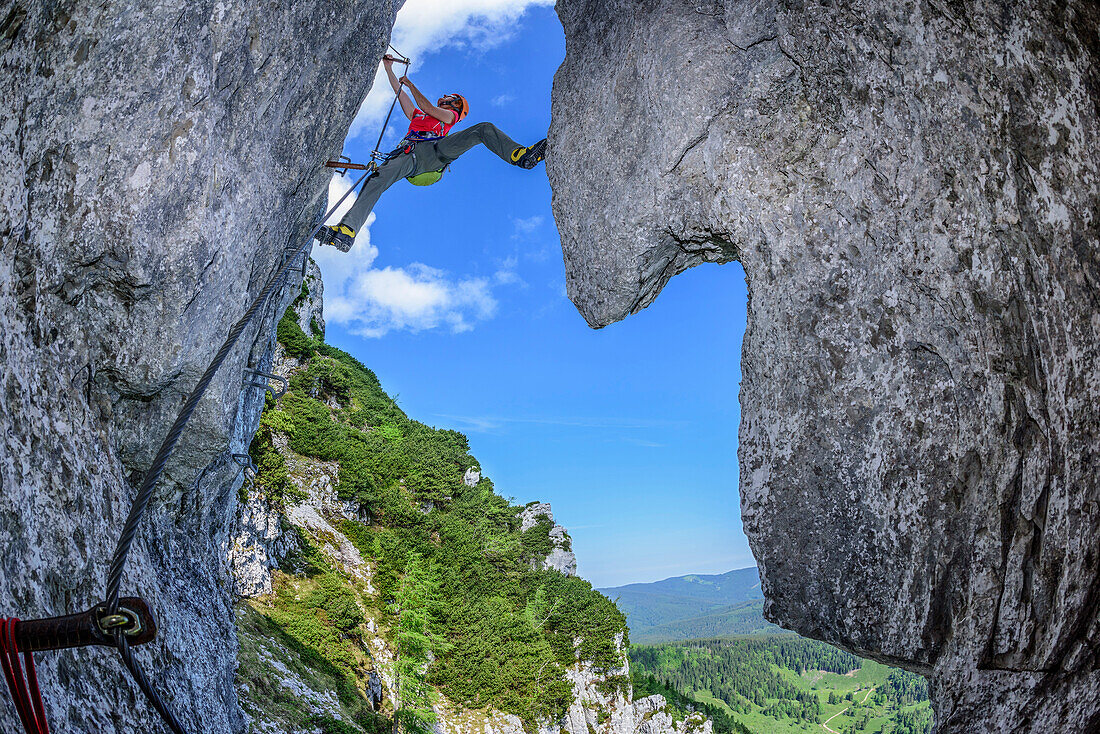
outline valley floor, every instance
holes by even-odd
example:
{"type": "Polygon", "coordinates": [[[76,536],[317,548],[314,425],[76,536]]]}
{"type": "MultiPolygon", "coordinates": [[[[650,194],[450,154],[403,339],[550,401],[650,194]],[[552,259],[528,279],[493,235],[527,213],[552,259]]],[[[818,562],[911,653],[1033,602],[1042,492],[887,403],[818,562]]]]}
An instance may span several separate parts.
{"type": "Polygon", "coordinates": [[[933,726],[925,679],[869,660],[863,660],[820,643],[788,634],[680,642],[653,646],[637,646],[630,652],[635,677],[676,699],[677,704],[688,708],[697,703],[715,722],[715,731],[736,734],[796,734],[807,732],[906,734],[929,734],[933,726]]]}

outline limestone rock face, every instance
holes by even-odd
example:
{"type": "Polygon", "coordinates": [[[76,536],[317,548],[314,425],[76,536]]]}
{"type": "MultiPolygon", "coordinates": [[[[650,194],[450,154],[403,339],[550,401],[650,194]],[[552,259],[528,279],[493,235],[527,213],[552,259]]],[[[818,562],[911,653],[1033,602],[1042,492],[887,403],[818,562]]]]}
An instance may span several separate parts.
{"type": "Polygon", "coordinates": [[[323,298],[324,286],[320,269],[316,262],[311,259],[307,259],[303,277],[303,283],[307,292],[305,297],[296,309],[299,326],[306,335],[324,337],[325,323],[323,315],[323,298]]]}
{"type": "Polygon", "coordinates": [[[1100,553],[1100,480],[1096,469],[1100,438],[1100,123],[1100,7],[1089,1],[781,3],[777,0],[561,0],[557,7],[566,32],[567,56],[555,79],[548,171],[565,258],[569,295],[591,325],[600,327],[649,305],[671,276],[698,263],[741,260],[748,281],[749,309],[742,368],[740,449],[742,516],[762,573],[767,617],[790,629],[930,676],[939,731],[1093,731],[1100,727],[1100,553]]]}
{"type": "Polygon", "coordinates": [[[239,525],[230,544],[229,559],[232,572],[235,593],[242,597],[255,597],[271,593],[273,589],[271,571],[278,567],[280,561],[298,547],[295,536],[284,529],[279,511],[270,505],[264,496],[258,493],[249,493],[247,502],[240,506],[239,525]]]}
{"type": "MultiPolygon", "coordinates": [[[[606,670],[599,670],[586,661],[580,660],[565,673],[572,686],[574,699],[562,720],[541,723],[537,734],[712,734],[714,723],[697,712],[677,722],[667,708],[667,701],[662,695],[654,695],[634,700],[629,682],[629,665],[624,653],[622,666],[606,670]],[[624,682],[625,686],[609,688],[606,684],[613,678],[624,682]]],[[[432,727],[436,734],[524,734],[526,730],[521,719],[513,715],[491,711],[476,717],[467,711],[446,705],[437,707],[438,722],[432,727]]]]}
{"type": "Polygon", "coordinates": [[[535,502],[529,505],[520,513],[521,531],[526,532],[542,522],[550,522],[552,526],[549,531],[549,537],[551,544],[551,550],[542,563],[543,569],[554,569],[568,576],[574,576],[577,572],[577,564],[576,557],[572,550],[571,541],[565,528],[555,523],[550,503],[535,502]]]}
{"type": "MultiPolygon", "coordinates": [[[[180,406],[228,331],[291,247],[301,243],[325,203],[327,174],[320,164],[340,150],[347,128],[373,77],[371,72],[384,47],[400,0],[306,0],[297,3],[129,2],[8,3],[0,11],[0,540],[0,614],[29,618],[83,610],[103,598],[107,566],[134,491],[180,406]]],[[[136,654],[189,730],[222,734],[244,727],[232,685],[236,654],[227,554],[241,476],[229,455],[246,451],[263,399],[261,390],[242,391],[242,369],[270,366],[274,322],[299,290],[300,277],[291,277],[233,351],[199,408],[161,482],[132,554],[122,589],[149,599],[160,619],[160,639],[136,654]]],[[[63,732],[160,731],[154,714],[111,653],[84,649],[37,656],[51,728],[63,732]]],[[[8,706],[0,707],[0,731],[15,731],[19,726],[8,706]]]]}

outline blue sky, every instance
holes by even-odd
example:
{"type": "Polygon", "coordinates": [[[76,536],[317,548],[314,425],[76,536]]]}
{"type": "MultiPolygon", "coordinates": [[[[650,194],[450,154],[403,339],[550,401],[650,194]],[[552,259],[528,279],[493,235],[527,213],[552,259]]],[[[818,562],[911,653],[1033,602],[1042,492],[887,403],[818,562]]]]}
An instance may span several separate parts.
{"type": "MultiPolygon", "coordinates": [[[[739,518],[736,459],[741,342],[745,323],[746,285],[739,265],[702,266],[675,277],[650,309],[601,331],[590,330],[566,297],[561,249],[550,208],[551,191],[542,165],[532,172],[508,166],[480,146],[457,161],[439,184],[424,188],[400,183],[384,194],[370,225],[347,256],[326,247],[313,251],[324,272],[327,339],[369,365],[412,418],[468,434],[473,452],[500,493],[519,502],[548,501],[573,538],[581,575],[601,587],[692,573],[721,572],[754,564],[739,518]]],[[[551,7],[528,0],[409,0],[394,32],[394,46],[415,59],[410,77],[432,99],[445,92],[462,91],[472,106],[464,125],[489,119],[524,144],[543,138],[549,123],[551,78],[564,56],[563,32],[551,7]]],[[[366,160],[392,96],[375,91],[363,106],[344,151],[354,160],[366,160]]],[[[386,140],[391,146],[404,132],[407,122],[398,110],[386,140]]]]}

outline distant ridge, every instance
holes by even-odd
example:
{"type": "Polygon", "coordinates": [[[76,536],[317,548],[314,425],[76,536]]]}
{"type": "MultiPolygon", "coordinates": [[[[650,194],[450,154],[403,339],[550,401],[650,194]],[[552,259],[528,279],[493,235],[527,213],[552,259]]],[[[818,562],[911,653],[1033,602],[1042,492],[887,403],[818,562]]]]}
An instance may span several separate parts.
{"type": "Polygon", "coordinates": [[[720,574],[691,574],[649,583],[637,583],[598,590],[613,600],[627,617],[631,641],[641,643],[652,643],[740,634],[773,633],[783,631],[764,619],[762,613],[762,595],[757,567],[751,567],[720,574]]]}

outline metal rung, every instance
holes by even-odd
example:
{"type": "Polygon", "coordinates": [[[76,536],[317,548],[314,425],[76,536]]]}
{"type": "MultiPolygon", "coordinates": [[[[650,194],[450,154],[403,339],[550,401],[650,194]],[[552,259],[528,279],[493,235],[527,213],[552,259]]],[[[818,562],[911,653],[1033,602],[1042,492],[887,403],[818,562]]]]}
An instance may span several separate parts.
{"type": "Polygon", "coordinates": [[[254,463],[249,454],[230,454],[233,461],[240,466],[247,476],[251,473],[251,478],[258,476],[258,468],[254,463]]]}
{"type": "Polygon", "coordinates": [[[289,386],[287,379],[279,375],[266,372],[250,368],[244,368],[244,376],[243,385],[247,387],[261,387],[271,394],[272,397],[277,400],[284,396],[289,386]],[[277,390],[271,387],[269,380],[277,380],[280,384],[280,388],[277,390]]]}
{"type": "Polygon", "coordinates": [[[343,177],[349,170],[367,170],[370,164],[366,164],[352,163],[348,156],[341,155],[337,161],[327,161],[325,164],[326,167],[334,169],[343,177]]]}
{"type": "MultiPolygon", "coordinates": [[[[304,279],[309,259],[308,253],[302,252],[301,264],[287,269],[286,276],[289,276],[290,273],[294,271],[299,271],[304,279]]],[[[288,255],[295,256],[297,253],[294,248],[287,248],[283,253],[281,264],[285,264],[288,255]]]]}

